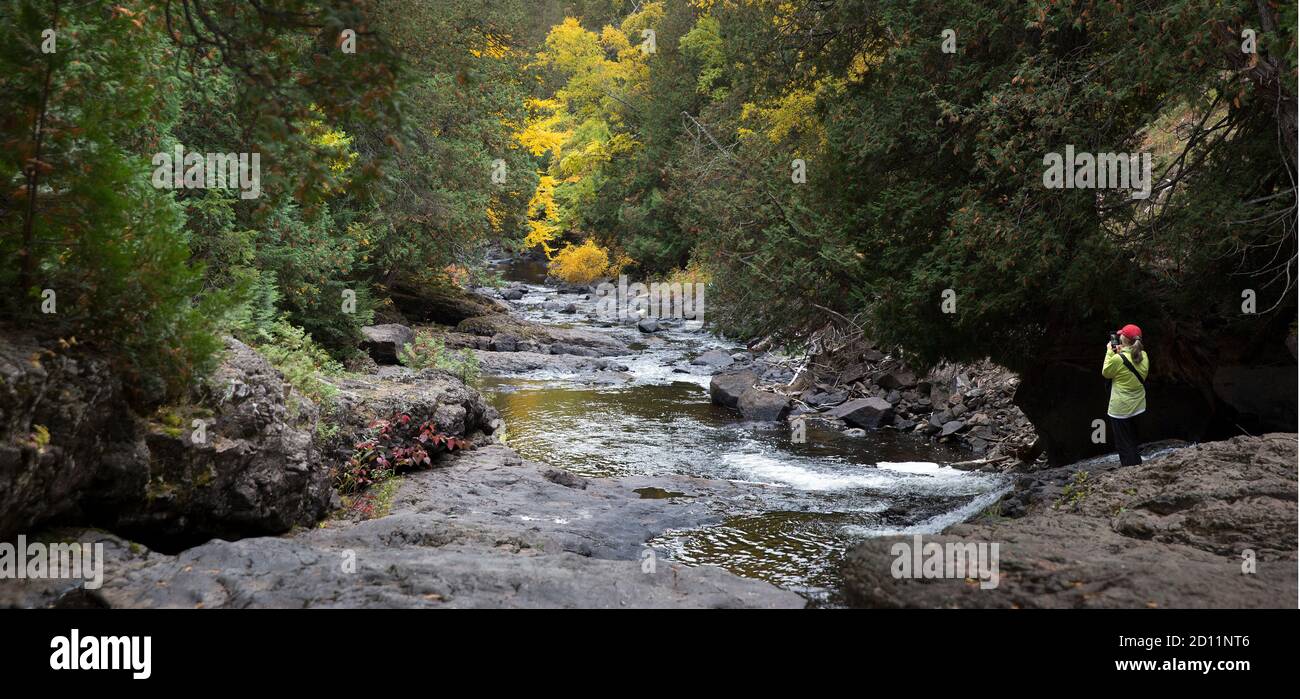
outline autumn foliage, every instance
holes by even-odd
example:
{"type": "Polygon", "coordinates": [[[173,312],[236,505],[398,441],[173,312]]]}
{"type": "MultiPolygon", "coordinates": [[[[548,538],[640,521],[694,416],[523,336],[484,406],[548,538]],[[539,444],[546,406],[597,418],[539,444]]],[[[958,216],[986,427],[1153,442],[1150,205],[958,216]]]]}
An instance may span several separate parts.
{"type": "Polygon", "coordinates": [[[550,274],[556,278],[571,284],[589,284],[599,278],[617,273],[618,265],[612,264],[607,250],[589,238],[580,245],[567,244],[554,255],[549,265],[550,274]]]}
{"type": "Polygon", "coordinates": [[[356,493],[399,473],[432,466],[439,454],[471,448],[471,443],[462,438],[446,434],[431,420],[420,422],[413,420],[409,414],[399,413],[391,418],[378,420],[371,426],[371,436],[355,444],[355,452],[346,464],[335,473],[335,486],[344,494],[356,493]]]}

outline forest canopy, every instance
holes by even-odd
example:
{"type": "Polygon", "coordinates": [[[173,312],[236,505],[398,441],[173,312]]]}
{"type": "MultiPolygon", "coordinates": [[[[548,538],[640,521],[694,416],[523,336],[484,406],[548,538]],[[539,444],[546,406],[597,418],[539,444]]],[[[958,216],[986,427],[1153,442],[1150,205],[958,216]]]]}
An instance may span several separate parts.
{"type": "Polygon", "coordinates": [[[990,357],[1016,370],[1028,370],[1057,347],[1093,341],[1119,317],[1142,317],[1156,332],[1179,337],[1189,372],[1208,339],[1234,337],[1239,352],[1294,328],[1296,260],[1296,4],[1183,0],[1154,5],[1113,1],[687,0],[464,1],[14,0],[0,8],[1,168],[0,239],[3,316],[56,335],[112,347],[145,396],[177,396],[211,365],[223,333],[264,345],[307,343],[335,363],[355,354],[360,328],[387,311],[393,284],[441,285],[481,278],[487,249],[578,256],[556,267],[658,278],[687,271],[709,282],[710,323],[736,338],[802,343],[828,323],[849,324],[923,362],[990,357]],[[260,153],[261,196],[245,200],[236,189],[156,188],[152,158],[179,146],[194,153],[260,153]],[[1125,189],[1045,188],[1044,157],[1068,148],[1083,153],[1147,153],[1151,163],[1151,196],[1137,200],[1125,189]],[[1247,290],[1259,312],[1242,314],[1247,290]]]}

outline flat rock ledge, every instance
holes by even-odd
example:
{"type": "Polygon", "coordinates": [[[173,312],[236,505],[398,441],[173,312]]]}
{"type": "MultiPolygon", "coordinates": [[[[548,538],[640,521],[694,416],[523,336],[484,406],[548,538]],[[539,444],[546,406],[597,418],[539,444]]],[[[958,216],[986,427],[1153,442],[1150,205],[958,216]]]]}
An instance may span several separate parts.
{"type": "Polygon", "coordinates": [[[844,564],[845,595],[850,605],[862,607],[1107,608],[1294,608],[1297,592],[1297,434],[1274,433],[1258,437],[1240,437],[1173,450],[1135,467],[1097,468],[1047,496],[1032,498],[1025,514],[1013,520],[990,515],[984,521],[953,526],[940,535],[923,537],[923,543],[999,543],[999,582],[996,588],[983,589],[973,580],[958,578],[895,578],[891,569],[897,558],[890,549],[898,542],[914,544],[913,537],[890,537],[867,541],[851,551],[844,564]],[[1253,571],[1245,572],[1247,560],[1253,561],[1253,571]]]}
{"type": "Polygon", "coordinates": [[[336,521],[280,537],[249,538],[231,542],[216,539],[173,556],[154,552],[97,530],[58,530],[57,539],[105,542],[105,583],[98,591],[85,591],[67,581],[6,581],[0,588],[0,607],[76,606],[207,608],[291,607],[434,608],[803,608],[805,599],[765,582],[742,578],[716,567],[691,567],[659,558],[649,566],[644,541],[668,528],[698,526],[718,519],[707,503],[690,499],[641,499],[628,483],[582,477],[523,460],[506,446],[493,444],[450,458],[446,465],[404,477],[387,516],[360,522],[336,521]]]}

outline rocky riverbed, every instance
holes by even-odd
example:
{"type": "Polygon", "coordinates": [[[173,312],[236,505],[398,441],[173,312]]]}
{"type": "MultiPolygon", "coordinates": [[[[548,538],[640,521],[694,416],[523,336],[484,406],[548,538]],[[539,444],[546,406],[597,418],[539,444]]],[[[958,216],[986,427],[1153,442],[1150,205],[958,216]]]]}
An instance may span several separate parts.
{"type": "Polygon", "coordinates": [[[247,347],[231,340],[222,368],[205,384],[183,420],[133,416],[120,401],[112,374],[90,356],[44,356],[32,341],[4,345],[7,425],[23,436],[44,432],[48,438],[8,440],[9,468],[2,493],[7,503],[5,535],[25,533],[32,542],[99,542],[105,549],[103,587],[89,590],[79,580],[0,579],[0,606],[212,607],[429,606],[468,607],[803,607],[800,596],[711,567],[692,567],[657,558],[646,540],[669,529],[702,525],[720,516],[702,500],[644,498],[638,490],[697,488],[687,480],[588,480],[523,458],[497,441],[504,425],[478,393],[444,372],[390,367],[335,379],[326,431],[319,409],[288,388],[281,375],[247,347]],[[382,515],[369,520],[347,516],[328,484],[329,467],[348,457],[369,423],[399,412],[430,420],[478,446],[444,458],[435,468],[402,476],[382,515]],[[190,415],[206,426],[205,440],[188,430],[190,415]],[[118,410],[112,429],[98,424],[110,405],[118,410]],[[111,451],[104,448],[106,437],[125,444],[111,451]],[[93,487],[112,480],[111,490],[93,487]]]}
{"type": "Polygon", "coordinates": [[[1278,565],[1294,564],[1295,437],[1288,456],[1283,437],[1162,452],[1140,470],[1118,469],[1104,458],[1057,469],[1015,457],[1034,437],[1010,401],[1016,379],[992,365],[950,366],[919,376],[889,354],[860,342],[853,366],[813,369],[818,362],[727,342],[676,320],[610,319],[597,312],[589,288],[545,286],[534,281],[468,294],[429,295],[403,286],[399,306],[366,332],[367,360],[331,382],[329,405],[317,406],[296,393],[256,352],[231,339],[224,364],[184,408],[141,417],[129,413],[112,372],[91,354],[46,349],[30,338],[7,338],[0,348],[4,442],[0,494],[5,539],[24,531],[34,540],[102,542],[107,556],[103,588],[89,590],[72,580],[0,580],[0,605],[150,607],[789,607],[846,604],[869,606],[1198,606],[1268,606],[1278,565]],[[475,448],[443,457],[432,468],[401,476],[373,516],[349,512],[329,486],[330,470],[348,459],[372,422],[400,413],[435,422],[475,448]],[[944,536],[1006,541],[1003,592],[971,597],[958,585],[927,585],[893,579],[885,556],[898,535],[944,536]],[[1249,545],[1269,571],[1230,595],[1181,583],[1155,596],[1162,569],[1183,563],[1227,585],[1218,567],[1249,545]],[[473,353],[485,377],[476,391],[444,371],[397,366],[398,351],[420,334],[473,353]],[[1290,458],[1290,481],[1279,464],[1290,458]]]}
{"type": "Polygon", "coordinates": [[[45,539],[103,542],[106,550],[105,581],[101,589],[87,592],[66,581],[25,581],[0,585],[0,603],[14,606],[213,607],[450,607],[600,607],[799,608],[806,600],[762,581],[744,579],[714,567],[692,567],[642,556],[645,539],[672,526],[693,526],[714,517],[707,509],[684,502],[640,498],[633,484],[583,479],[523,460],[503,445],[488,445],[452,458],[437,468],[404,476],[387,515],[363,521],[335,521],[286,536],[212,541],[174,555],[161,554],[102,532],[66,529],[46,532],[45,539]]]}

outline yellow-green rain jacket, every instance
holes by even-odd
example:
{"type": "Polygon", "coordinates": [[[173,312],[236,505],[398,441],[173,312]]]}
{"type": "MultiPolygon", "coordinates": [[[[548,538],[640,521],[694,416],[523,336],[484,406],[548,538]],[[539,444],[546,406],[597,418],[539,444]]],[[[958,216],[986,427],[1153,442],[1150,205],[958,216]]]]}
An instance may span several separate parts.
{"type": "Polygon", "coordinates": [[[1122,353],[1140,374],[1144,380],[1149,376],[1150,352],[1143,350],[1141,362],[1133,361],[1130,348],[1121,348],[1119,353],[1108,349],[1102,370],[1103,377],[1112,381],[1108,411],[1109,417],[1120,418],[1133,417],[1144,412],[1146,408],[1146,392],[1142,384],[1124,364],[1121,358],[1122,353]]]}

